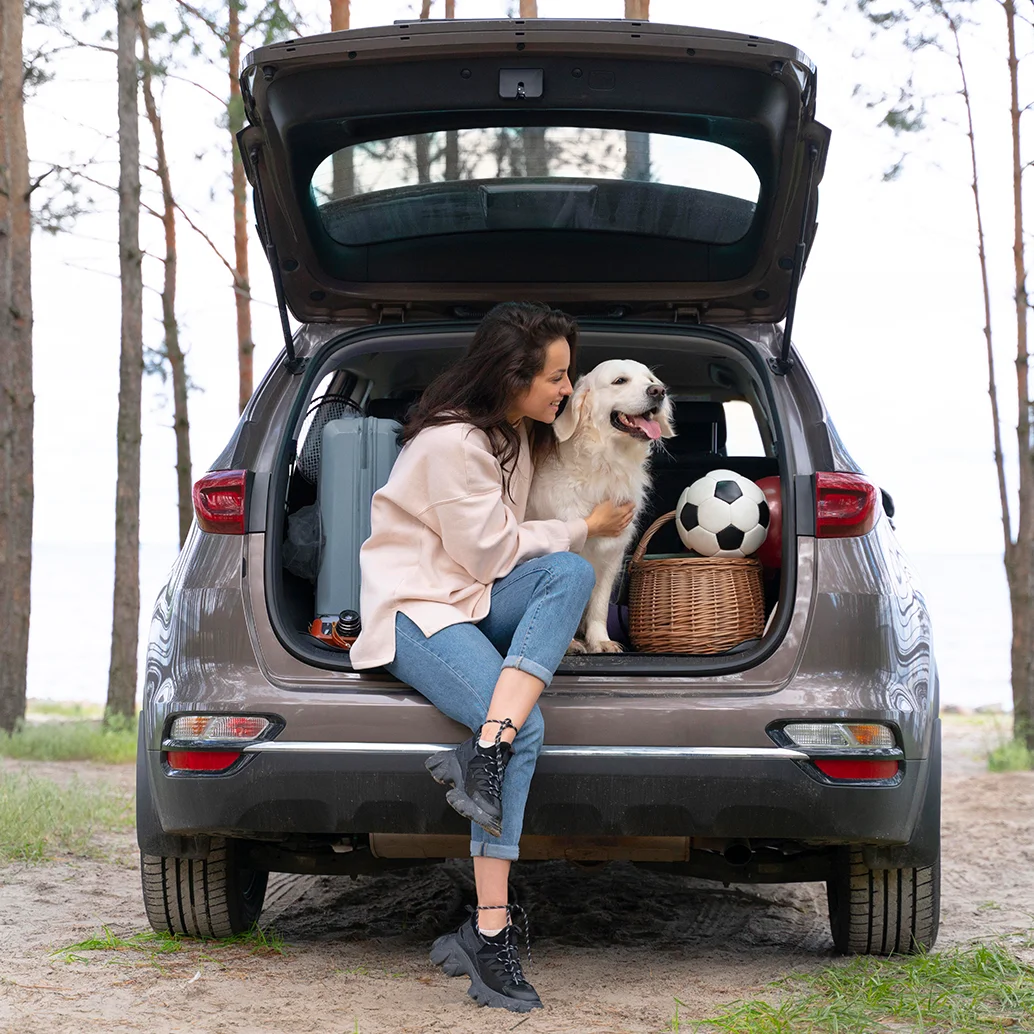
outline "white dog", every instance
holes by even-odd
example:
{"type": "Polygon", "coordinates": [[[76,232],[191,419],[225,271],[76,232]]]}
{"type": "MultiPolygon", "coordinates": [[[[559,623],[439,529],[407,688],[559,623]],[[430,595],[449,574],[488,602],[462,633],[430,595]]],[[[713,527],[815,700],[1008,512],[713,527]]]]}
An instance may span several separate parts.
{"type": "MultiPolygon", "coordinates": [[[[650,486],[648,461],[654,441],[673,437],[672,406],[666,388],[645,364],[632,360],[608,360],[579,379],[564,411],[554,420],[553,429],[560,444],[558,454],[542,461],[537,467],[530,491],[527,518],[538,519],[587,517],[601,501],[634,502],[638,516],[650,486]]],[[[608,638],[607,617],[612,589],[626,551],[636,531],[634,520],[620,536],[590,538],[581,552],[594,568],[597,581],[579,630],[585,642],[573,641],[569,652],[610,653],[621,652],[621,645],[608,638]]]]}

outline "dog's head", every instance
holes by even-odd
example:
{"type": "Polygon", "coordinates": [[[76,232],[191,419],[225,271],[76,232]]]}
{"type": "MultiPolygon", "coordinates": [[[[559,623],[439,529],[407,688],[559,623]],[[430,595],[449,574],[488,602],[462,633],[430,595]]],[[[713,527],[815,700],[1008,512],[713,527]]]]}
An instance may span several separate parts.
{"type": "Polygon", "coordinates": [[[604,361],[579,379],[564,411],[557,417],[552,426],[559,441],[565,441],[582,429],[593,431],[602,441],[609,435],[616,435],[647,443],[663,438],[673,438],[676,433],[672,423],[672,404],[667,395],[667,388],[646,365],[634,360],[623,359],[604,361]]]}

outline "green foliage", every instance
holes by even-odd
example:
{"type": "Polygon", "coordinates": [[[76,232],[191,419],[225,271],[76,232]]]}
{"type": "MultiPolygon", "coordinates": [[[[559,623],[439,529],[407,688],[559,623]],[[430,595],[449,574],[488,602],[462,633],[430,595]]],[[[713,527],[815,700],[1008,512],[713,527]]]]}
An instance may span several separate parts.
{"type": "Polygon", "coordinates": [[[106,785],[89,785],[75,778],[62,787],[50,780],[19,773],[0,772],[0,859],[8,861],[40,862],[58,853],[92,856],[95,852],[93,838],[95,833],[131,829],[134,821],[132,797],[106,785]]]}
{"type": "Polygon", "coordinates": [[[137,740],[136,720],[112,714],[106,721],[48,721],[40,723],[22,722],[12,735],[0,733],[0,756],[26,760],[45,761],[79,761],[86,760],[119,764],[135,760],[137,740]]]}
{"type": "MultiPolygon", "coordinates": [[[[50,954],[64,962],[89,962],[86,952],[113,952],[134,953],[149,956],[153,963],[161,956],[175,954],[187,949],[200,947],[201,942],[190,938],[150,931],[138,932],[125,937],[115,934],[108,926],[104,926],[100,935],[57,949],[50,954]]],[[[272,929],[264,930],[256,925],[242,934],[216,941],[204,941],[204,951],[244,947],[253,955],[284,954],[284,940],[272,929]]]]}
{"type": "Polygon", "coordinates": [[[991,772],[1000,772],[1022,771],[1034,769],[1034,752],[1030,751],[1023,740],[1017,739],[1011,739],[991,749],[988,754],[988,767],[991,772]]]}
{"type": "Polygon", "coordinates": [[[681,1018],[677,1009],[669,1030],[719,1031],[728,1034],[885,1034],[893,1032],[926,1032],[930,1034],[982,1034],[1009,1029],[1029,1030],[1034,1022],[1034,967],[1016,957],[1005,944],[977,944],[932,954],[884,959],[863,957],[824,968],[816,974],[786,978],[773,984],[773,1000],[733,1002],[713,1018],[693,1022],[681,1018]]]}
{"type": "Polygon", "coordinates": [[[98,704],[92,704],[79,701],[74,702],[29,698],[26,703],[27,716],[52,716],[66,719],[85,720],[98,719],[103,717],[103,707],[98,704]]]}

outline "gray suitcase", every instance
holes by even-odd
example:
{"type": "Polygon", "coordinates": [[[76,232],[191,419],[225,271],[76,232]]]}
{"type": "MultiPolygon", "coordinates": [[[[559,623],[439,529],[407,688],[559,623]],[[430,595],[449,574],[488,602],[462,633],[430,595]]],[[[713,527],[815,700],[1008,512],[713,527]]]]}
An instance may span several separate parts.
{"type": "Polygon", "coordinates": [[[395,420],[373,417],[353,417],[330,421],[323,427],[318,494],[318,499],[325,542],[316,587],[316,616],[336,618],[343,609],[359,610],[360,575],[359,549],[370,534],[371,497],[387,480],[398,453],[396,438],[399,425],[395,420]]]}

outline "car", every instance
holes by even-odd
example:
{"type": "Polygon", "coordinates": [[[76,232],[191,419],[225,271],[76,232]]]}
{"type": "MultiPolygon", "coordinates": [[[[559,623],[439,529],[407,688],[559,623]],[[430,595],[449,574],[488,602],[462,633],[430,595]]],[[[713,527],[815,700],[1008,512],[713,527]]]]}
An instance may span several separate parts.
{"type": "MultiPolygon", "coordinates": [[[[641,528],[671,511],[687,485],[715,468],[775,485],[782,533],[764,568],[764,629],[723,652],[568,655],[541,700],[547,733],[526,809],[521,859],[622,860],[727,883],[826,881],[832,941],[839,952],[885,954],[929,949],[938,935],[940,875],[940,734],[937,674],[927,607],[892,527],[893,499],[864,475],[847,451],[791,338],[798,287],[816,231],[818,190],[831,134],[816,119],[816,68],[795,47],[755,36],[636,21],[416,21],[289,40],[253,51],[240,78],[247,123],[238,138],[284,324],[284,349],[252,397],[224,450],[194,487],[195,522],[155,606],[147,655],[138,759],[138,836],[146,913],[154,929],[199,937],[234,935],[259,919],[269,872],[356,874],[468,855],[468,830],[424,768],[425,757],[469,734],[384,670],[353,671],[345,648],[358,610],[358,547],[369,532],[369,497],[390,471],[398,422],[431,379],[464,349],[486,309],[503,300],[544,300],[578,317],[580,369],[617,357],[642,360],[669,386],[678,434],[654,459],[654,489],[641,528]]],[[[650,548],[663,555],[684,549],[671,522],[657,532],[650,548]]],[[[627,584],[612,599],[615,637],[627,618],[627,584]]]]}

